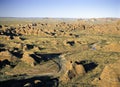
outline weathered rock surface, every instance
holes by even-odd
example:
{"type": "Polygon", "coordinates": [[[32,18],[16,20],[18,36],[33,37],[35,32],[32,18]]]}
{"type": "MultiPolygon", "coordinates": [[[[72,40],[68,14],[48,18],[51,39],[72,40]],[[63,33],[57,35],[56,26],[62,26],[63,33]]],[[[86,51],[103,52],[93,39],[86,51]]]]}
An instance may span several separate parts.
{"type": "Polygon", "coordinates": [[[31,57],[30,56],[29,52],[27,52],[25,51],[22,58],[20,59],[23,61],[28,64],[32,66],[34,66],[35,62],[35,60],[31,57]]]}
{"type": "Polygon", "coordinates": [[[107,65],[106,67],[105,65],[105,69],[104,67],[102,74],[101,72],[99,83],[100,87],[120,87],[120,66],[119,68],[120,64],[120,60],[116,62],[117,63],[107,65]]]}
{"type": "Polygon", "coordinates": [[[0,52],[0,61],[2,61],[6,59],[10,61],[11,61],[11,58],[12,56],[9,51],[2,51],[4,52],[0,52]]]}
{"type": "Polygon", "coordinates": [[[76,31],[75,32],[79,30],[80,31],[87,30],[88,32],[92,32],[98,34],[120,34],[119,24],[120,26],[119,21],[117,24],[116,22],[112,24],[111,23],[109,24],[102,24],[102,27],[101,24],[97,24],[91,25],[86,22],[86,23],[83,21],[77,21],[74,23],[62,22],[54,23],[56,24],[52,23],[34,23],[22,25],[13,27],[13,26],[8,27],[4,27],[4,29],[2,25],[0,27],[1,31],[0,29],[0,35],[5,35],[10,36],[11,39],[16,38],[13,36],[26,35],[30,35],[41,36],[45,37],[46,36],[50,37],[54,37],[58,36],[57,37],[61,36],[68,37],[79,37],[78,35],[76,36],[76,34],[70,32],[76,31]],[[54,29],[56,30],[53,30],[54,29]],[[94,31],[96,32],[93,32],[94,31]]]}
{"type": "Polygon", "coordinates": [[[61,81],[66,83],[67,82],[77,76],[83,76],[86,72],[82,64],[76,64],[76,63],[71,61],[67,61],[65,65],[63,66],[66,68],[64,73],[60,78],[61,81]]]}
{"type": "Polygon", "coordinates": [[[103,48],[105,51],[109,51],[120,52],[120,44],[118,43],[112,43],[107,45],[103,48]]]}
{"type": "Polygon", "coordinates": [[[85,69],[82,64],[75,64],[74,67],[74,69],[77,75],[84,75],[86,73],[85,69]]]}

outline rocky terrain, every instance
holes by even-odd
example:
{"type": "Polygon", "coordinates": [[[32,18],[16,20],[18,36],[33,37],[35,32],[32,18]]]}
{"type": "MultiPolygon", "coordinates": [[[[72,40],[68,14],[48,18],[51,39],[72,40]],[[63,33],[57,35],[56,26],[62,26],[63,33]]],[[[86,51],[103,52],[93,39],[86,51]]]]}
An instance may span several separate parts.
{"type": "Polygon", "coordinates": [[[120,67],[119,69],[120,61],[120,19],[116,18],[109,18],[87,19],[66,19],[44,18],[33,18],[29,19],[25,18],[0,18],[0,87],[14,87],[120,87],[120,67]]]}

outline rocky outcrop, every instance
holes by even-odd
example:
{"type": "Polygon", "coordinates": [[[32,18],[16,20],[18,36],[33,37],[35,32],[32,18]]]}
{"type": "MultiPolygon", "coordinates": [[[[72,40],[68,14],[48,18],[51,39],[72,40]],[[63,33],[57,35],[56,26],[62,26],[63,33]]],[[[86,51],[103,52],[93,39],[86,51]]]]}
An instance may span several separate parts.
{"type": "Polygon", "coordinates": [[[35,64],[35,60],[30,56],[30,53],[25,51],[22,58],[21,59],[22,61],[32,66],[36,65],[35,64]]]}
{"type": "Polygon", "coordinates": [[[70,61],[67,61],[64,66],[63,68],[65,68],[64,73],[60,78],[60,81],[67,83],[68,81],[76,77],[77,76],[83,76],[86,72],[82,64],[78,64],[74,62],[70,61]]]}
{"type": "Polygon", "coordinates": [[[44,36],[49,37],[47,36],[52,37],[64,37],[62,36],[67,37],[78,37],[80,36],[76,34],[78,33],[73,33],[75,30],[75,32],[80,31],[85,31],[86,34],[91,32],[92,35],[93,33],[96,34],[120,34],[119,21],[117,24],[116,22],[111,24],[112,23],[108,24],[95,24],[91,25],[84,21],[77,21],[73,23],[63,22],[60,21],[54,24],[55,23],[37,23],[23,24],[13,27],[14,26],[3,27],[1,24],[0,29],[0,35],[4,35],[11,36],[11,39],[15,38],[12,36],[27,35],[43,36],[46,37],[44,36]]]}
{"type": "Polygon", "coordinates": [[[63,72],[62,70],[62,76],[60,77],[60,81],[65,82],[67,82],[74,77],[75,77],[75,75],[73,71],[72,72],[73,68],[73,64],[72,61],[65,61],[67,60],[63,58],[62,61],[63,59],[62,64],[62,68],[63,72]],[[73,74],[73,75],[72,76],[72,74],[73,74]]]}
{"type": "Polygon", "coordinates": [[[99,82],[99,86],[102,87],[120,87],[120,69],[119,64],[120,66],[120,60],[115,63],[114,64],[110,64],[106,66],[105,67],[102,72],[100,76],[100,80],[97,82],[99,82]]]}
{"type": "Polygon", "coordinates": [[[82,64],[76,64],[75,62],[74,69],[76,74],[78,75],[82,75],[82,76],[86,73],[85,69],[82,64]]]}
{"type": "Polygon", "coordinates": [[[10,61],[11,61],[12,56],[9,51],[2,51],[4,52],[0,52],[0,61],[6,60],[6,59],[10,61]]]}

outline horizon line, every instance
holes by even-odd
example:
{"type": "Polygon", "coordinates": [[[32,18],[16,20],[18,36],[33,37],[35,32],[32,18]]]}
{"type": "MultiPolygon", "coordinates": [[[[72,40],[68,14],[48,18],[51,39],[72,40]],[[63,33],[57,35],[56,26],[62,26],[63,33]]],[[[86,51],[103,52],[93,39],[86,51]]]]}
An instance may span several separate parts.
{"type": "Polygon", "coordinates": [[[38,18],[51,19],[98,19],[107,18],[105,19],[109,18],[107,19],[111,18],[115,19],[119,19],[120,17],[78,17],[80,18],[76,17],[3,17],[5,16],[1,17],[0,18],[38,18]]]}

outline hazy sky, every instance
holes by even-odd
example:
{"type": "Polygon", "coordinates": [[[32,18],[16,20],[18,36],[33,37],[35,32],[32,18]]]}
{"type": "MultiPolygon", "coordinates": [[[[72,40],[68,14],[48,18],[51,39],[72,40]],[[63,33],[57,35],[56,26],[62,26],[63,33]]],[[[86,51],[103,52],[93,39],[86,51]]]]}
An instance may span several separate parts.
{"type": "Polygon", "coordinates": [[[105,17],[119,17],[120,19],[120,0],[0,0],[0,17],[57,17],[62,18],[60,17],[75,18],[88,18],[105,17]]]}

